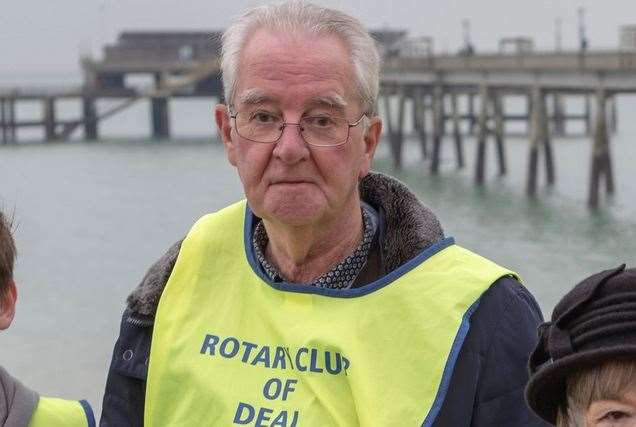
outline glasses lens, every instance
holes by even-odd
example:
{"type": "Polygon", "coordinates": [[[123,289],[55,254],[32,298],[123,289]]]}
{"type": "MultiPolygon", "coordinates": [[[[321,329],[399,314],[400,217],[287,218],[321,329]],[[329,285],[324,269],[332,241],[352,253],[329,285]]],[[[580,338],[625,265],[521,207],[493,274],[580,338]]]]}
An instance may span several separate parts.
{"type": "Polygon", "coordinates": [[[279,139],[281,133],[283,121],[279,116],[270,112],[262,110],[256,110],[237,113],[236,118],[236,130],[241,137],[257,142],[270,143],[279,139]]]}
{"type": "Polygon", "coordinates": [[[342,118],[325,115],[303,117],[301,120],[301,132],[306,142],[313,145],[324,146],[338,145],[346,141],[348,136],[349,126],[347,121],[342,118]]]}

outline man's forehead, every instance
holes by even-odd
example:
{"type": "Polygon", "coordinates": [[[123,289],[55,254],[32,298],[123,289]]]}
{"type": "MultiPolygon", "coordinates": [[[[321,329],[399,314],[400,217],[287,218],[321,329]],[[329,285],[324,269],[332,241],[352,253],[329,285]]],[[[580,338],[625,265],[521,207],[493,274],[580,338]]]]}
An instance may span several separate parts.
{"type": "MultiPolygon", "coordinates": [[[[237,102],[242,105],[275,104],[281,103],[278,96],[264,89],[258,88],[247,88],[239,93],[237,97],[237,102]]],[[[338,109],[342,109],[346,108],[348,104],[344,97],[334,91],[332,92],[318,93],[310,96],[302,103],[307,106],[312,105],[324,106],[338,109]]]]}
{"type": "Polygon", "coordinates": [[[302,32],[291,34],[261,27],[249,36],[240,54],[236,75],[234,103],[257,103],[278,101],[277,97],[284,98],[294,97],[299,104],[313,103],[342,108],[348,103],[344,100],[353,96],[353,69],[348,49],[345,43],[336,36],[330,35],[319,37],[315,34],[306,34],[302,32]]]}

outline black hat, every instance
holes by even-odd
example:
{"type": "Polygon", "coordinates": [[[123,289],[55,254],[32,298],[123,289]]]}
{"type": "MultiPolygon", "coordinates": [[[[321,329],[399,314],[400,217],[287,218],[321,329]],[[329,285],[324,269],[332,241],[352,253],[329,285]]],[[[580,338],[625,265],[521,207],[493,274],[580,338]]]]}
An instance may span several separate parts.
{"type": "Polygon", "coordinates": [[[566,378],[581,369],[612,360],[630,358],[636,360],[636,269],[626,269],[624,264],[617,268],[604,271],[585,279],[564,296],[554,309],[551,320],[539,326],[539,342],[530,357],[529,368],[531,377],[525,391],[528,405],[543,419],[554,424],[556,420],[558,408],[566,404],[566,378]]]}

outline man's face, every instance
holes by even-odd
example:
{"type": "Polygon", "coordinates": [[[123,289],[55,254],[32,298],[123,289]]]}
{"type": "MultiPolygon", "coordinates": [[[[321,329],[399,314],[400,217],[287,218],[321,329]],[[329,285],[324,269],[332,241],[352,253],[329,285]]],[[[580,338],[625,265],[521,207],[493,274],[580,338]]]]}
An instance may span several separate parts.
{"type": "MultiPolygon", "coordinates": [[[[301,136],[297,126],[287,126],[277,143],[260,143],[247,140],[237,134],[234,120],[228,117],[226,106],[218,106],[215,112],[217,123],[231,164],[237,167],[249,203],[255,214],[267,220],[293,226],[316,225],[337,219],[339,215],[349,215],[359,204],[357,180],[368,173],[381,130],[381,121],[375,117],[366,133],[362,124],[350,129],[348,143],[335,147],[316,147],[308,145],[301,136]]],[[[345,118],[351,123],[356,122],[364,112],[354,96],[354,75],[346,46],[337,37],[289,35],[258,29],[247,41],[241,57],[232,112],[261,111],[275,114],[288,123],[297,123],[304,117],[325,114],[345,118]]]]}

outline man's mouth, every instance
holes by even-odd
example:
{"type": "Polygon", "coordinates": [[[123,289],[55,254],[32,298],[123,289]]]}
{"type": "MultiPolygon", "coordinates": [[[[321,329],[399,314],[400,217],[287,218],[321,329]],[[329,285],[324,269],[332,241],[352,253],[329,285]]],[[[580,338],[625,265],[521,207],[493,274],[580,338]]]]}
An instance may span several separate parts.
{"type": "Polygon", "coordinates": [[[289,179],[284,179],[282,180],[276,180],[272,181],[272,185],[280,185],[289,184],[287,185],[296,184],[311,184],[312,182],[308,180],[304,180],[300,179],[299,180],[289,179]]]}

